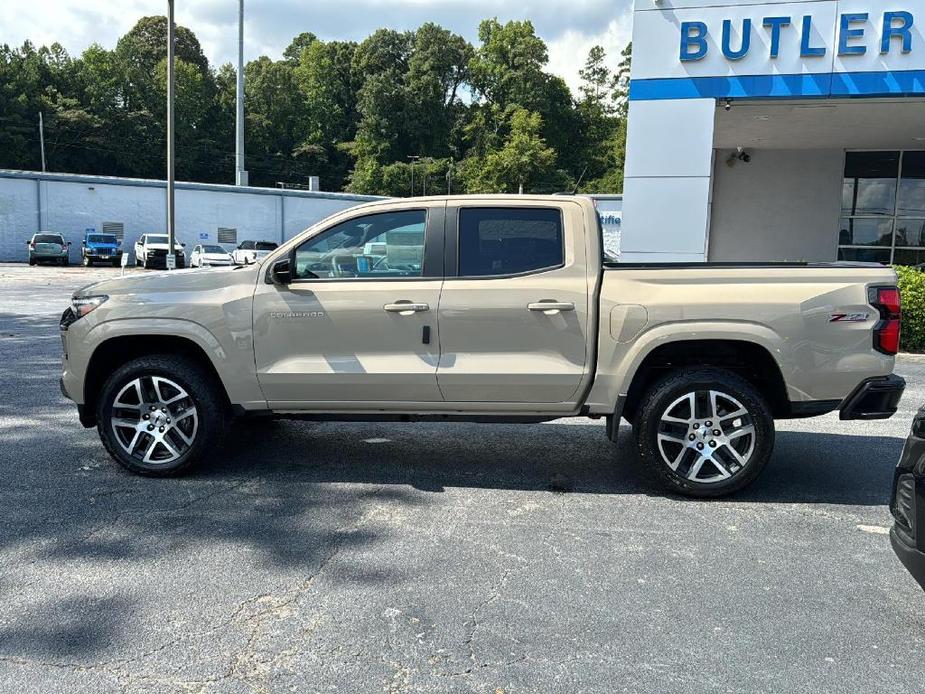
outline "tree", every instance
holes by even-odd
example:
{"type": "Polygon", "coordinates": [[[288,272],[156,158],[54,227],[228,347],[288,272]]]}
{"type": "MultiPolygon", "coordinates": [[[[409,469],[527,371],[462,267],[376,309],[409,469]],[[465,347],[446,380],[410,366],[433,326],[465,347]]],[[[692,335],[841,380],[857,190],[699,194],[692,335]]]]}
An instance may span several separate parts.
{"type": "Polygon", "coordinates": [[[542,127],[541,115],[518,108],[511,114],[510,133],[503,147],[489,154],[480,161],[468,162],[471,178],[468,186],[469,192],[482,193],[515,193],[522,187],[525,192],[546,187],[555,174],[556,152],[548,147],[540,134],[542,127]],[[477,165],[475,171],[471,172],[473,162],[477,165]]]}
{"type": "Polygon", "coordinates": [[[514,105],[530,109],[536,107],[547,79],[544,68],[548,61],[548,51],[546,45],[535,33],[532,23],[528,21],[512,21],[502,25],[496,18],[482,21],[479,27],[479,38],[481,45],[476,51],[470,66],[471,84],[475,93],[502,112],[509,106],[514,105]]]}
{"type": "Polygon", "coordinates": [[[283,52],[284,59],[294,65],[298,65],[301,61],[303,52],[318,40],[316,35],[310,32],[304,32],[299,34],[292,40],[287,48],[283,52]]]}
{"type": "MultiPolygon", "coordinates": [[[[326,189],[397,195],[412,194],[410,156],[422,157],[414,167],[414,194],[445,189],[451,175],[454,192],[517,190],[522,181],[529,191],[548,192],[573,189],[579,179],[587,192],[615,192],[621,189],[631,48],[627,46],[616,74],[607,68],[604,50],[595,46],[581,72],[583,83],[575,96],[561,77],[547,73],[548,50],[529,22],[502,22],[492,18],[480,23],[478,47],[435,23],[426,23],[412,31],[378,30],[361,43],[319,40],[311,31],[295,35],[278,62],[264,56],[245,65],[247,165],[255,185],[272,185],[279,181],[301,182],[319,174],[326,189]]],[[[36,115],[44,113],[46,149],[51,170],[160,178],[165,174],[166,18],[145,16],[110,49],[91,44],[80,57],[72,57],[58,44],[37,48],[28,42],[19,47],[0,46],[0,167],[35,169],[41,166],[36,115]]],[[[229,182],[233,181],[236,71],[229,63],[213,70],[192,30],[177,27],[177,173],[183,179],[229,182]]]]}

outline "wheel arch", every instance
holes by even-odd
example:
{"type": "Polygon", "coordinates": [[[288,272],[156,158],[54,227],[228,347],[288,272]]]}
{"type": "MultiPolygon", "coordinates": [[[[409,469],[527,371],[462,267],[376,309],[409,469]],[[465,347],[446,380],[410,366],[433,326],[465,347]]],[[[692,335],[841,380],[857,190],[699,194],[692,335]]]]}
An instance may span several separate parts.
{"type": "Polygon", "coordinates": [[[767,399],[772,415],[776,418],[785,418],[791,416],[791,407],[784,376],[778,363],[765,345],[747,339],[728,337],[730,338],[682,339],[659,344],[646,353],[636,369],[624,399],[622,414],[628,421],[633,421],[642,398],[651,385],[667,373],[683,368],[696,366],[724,368],[735,373],[749,382],[767,399]]]}
{"type": "Polygon", "coordinates": [[[146,334],[117,335],[104,340],[96,348],[89,359],[84,382],[84,402],[82,406],[82,422],[89,426],[95,425],[95,414],[99,394],[107,378],[117,369],[135,358],[157,354],[181,355],[190,359],[202,368],[215,385],[229,411],[232,407],[229,396],[217,369],[204,348],[190,337],[184,336],[152,333],[146,334]]]}

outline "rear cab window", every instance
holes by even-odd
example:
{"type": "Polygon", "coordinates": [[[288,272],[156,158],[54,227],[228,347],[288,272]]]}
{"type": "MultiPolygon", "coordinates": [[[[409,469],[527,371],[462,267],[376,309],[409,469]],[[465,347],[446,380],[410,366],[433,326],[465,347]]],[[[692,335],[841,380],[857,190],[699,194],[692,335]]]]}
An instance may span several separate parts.
{"type": "Polygon", "coordinates": [[[483,208],[461,208],[459,212],[458,237],[458,276],[463,277],[499,277],[541,272],[564,266],[564,245],[562,212],[556,208],[511,208],[487,207],[483,208]]]}

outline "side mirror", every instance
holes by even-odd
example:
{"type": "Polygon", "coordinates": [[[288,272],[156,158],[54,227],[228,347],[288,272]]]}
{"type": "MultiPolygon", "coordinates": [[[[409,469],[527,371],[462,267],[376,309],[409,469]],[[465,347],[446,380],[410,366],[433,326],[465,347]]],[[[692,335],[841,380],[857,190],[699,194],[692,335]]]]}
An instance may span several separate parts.
{"type": "Polygon", "coordinates": [[[272,266],[270,272],[270,276],[272,283],[279,285],[289,285],[292,280],[291,262],[289,258],[276,261],[272,266]]]}
{"type": "Polygon", "coordinates": [[[184,243],[182,243],[180,244],[182,248],[185,248],[186,246],[186,244],[184,243]]]}
{"type": "Polygon", "coordinates": [[[71,247],[72,243],[69,241],[67,242],[66,243],[67,247],[71,247]]]}

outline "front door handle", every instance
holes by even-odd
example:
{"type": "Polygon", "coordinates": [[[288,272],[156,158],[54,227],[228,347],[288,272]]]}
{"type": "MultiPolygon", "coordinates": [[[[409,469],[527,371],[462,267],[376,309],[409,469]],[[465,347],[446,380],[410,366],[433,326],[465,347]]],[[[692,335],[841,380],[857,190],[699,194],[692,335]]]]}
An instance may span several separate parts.
{"type": "Polygon", "coordinates": [[[392,304],[388,304],[383,307],[386,312],[399,314],[403,316],[411,316],[420,313],[430,311],[429,305],[425,303],[415,303],[408,301],[400,301],[392,304]]]}
{"type": "Polygon", "coordinates": [[[541,301],[541,302],[532,303],[528,305],[528,310],[534,312],[542,312],[546,315],[557,315],[563,312],[575,311],[575,304],[570,302],[541,301]]]}

